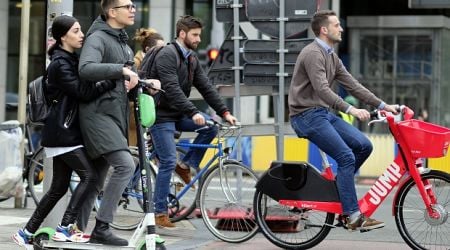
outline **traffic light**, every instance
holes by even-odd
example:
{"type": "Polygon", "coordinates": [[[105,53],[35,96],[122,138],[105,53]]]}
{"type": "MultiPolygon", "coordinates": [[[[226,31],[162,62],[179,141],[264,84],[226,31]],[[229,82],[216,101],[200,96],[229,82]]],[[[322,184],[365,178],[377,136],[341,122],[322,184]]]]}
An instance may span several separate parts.
{"type": "Polygon", "coordinates": [[[207,51],[208,63],[208,67],[210,67],[212,63],[219,55],[219,49],[215,48],[212,48],[207,51]]]}

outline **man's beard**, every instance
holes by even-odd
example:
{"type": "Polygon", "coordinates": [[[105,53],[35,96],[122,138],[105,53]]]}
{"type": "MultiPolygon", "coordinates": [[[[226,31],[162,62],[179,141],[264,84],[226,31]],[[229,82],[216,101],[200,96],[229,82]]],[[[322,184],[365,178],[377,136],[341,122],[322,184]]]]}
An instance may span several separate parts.
{"type": "Polygon", "coordinates": [[[342,41],[342,38],[337,35],[333,36],[334,35],[329,35],[328,38],[330,40],[335,44],[336,44],[342,41]]]}
{"type": "Polygon", "coordinates": [[[184,42],[186,47],[189,49],[194,50],[196,50],[198,46],[198,43],[195,44],[190,42],[191,41],[185,40],[185,42],[184,42]]]}

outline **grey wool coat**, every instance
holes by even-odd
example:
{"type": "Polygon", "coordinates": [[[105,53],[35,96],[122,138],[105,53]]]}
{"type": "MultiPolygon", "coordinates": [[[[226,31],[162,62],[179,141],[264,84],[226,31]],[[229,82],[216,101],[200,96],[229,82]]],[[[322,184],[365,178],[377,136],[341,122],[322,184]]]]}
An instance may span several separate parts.
{"type": "Polygon", "coordinates": [[[80,104],[79,110],[80,124],[82,135],[88,154],[94,159],[99,157],[104,154],[120,150],[128,150],[127,134],[129,109],[127,93],[124,84],[124,79],[122,73],[125,62],[133,60],[134,54],[130,47],[127,44],[128,37],[126,33],[123,29],[113,29],[106,23],[103,16],[99,16],[93,23],[87,32],[85,42],[80,56],[79,69],[80,78],[90,81],[96,81],[108,80],[116,82],[116,86],[113,90],[108,91],[93,101],[80,104]]]}

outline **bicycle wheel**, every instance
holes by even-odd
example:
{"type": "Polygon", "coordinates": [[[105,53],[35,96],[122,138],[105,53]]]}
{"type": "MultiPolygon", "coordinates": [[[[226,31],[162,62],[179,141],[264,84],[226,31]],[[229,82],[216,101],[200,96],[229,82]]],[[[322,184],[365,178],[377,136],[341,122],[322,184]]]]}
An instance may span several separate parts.
{"type": "Polygon", "coordinates": [[[240,163],[235,161],[225,161],[222,167],[217,164],[206,173],[204,180],[201,185],[199,196],[199,203],[203,221],[210,232],[218,238],[226,242],[235,243],[243,242],[251,238],[257,233],[258,229],[253,212],[253,199],[257,177],[254,172],[240,163]]]}
{"type": "Polygon", "coordinates": [[[45,176],[44,171],[44,150],[41,146],[36,152],[30,159],[28,163],[28,168],[27,183],[29,192],[34,201],[37,206],[43,193],[43,180],[45,176]]]}
{"type": "Polygon", "coordinates": [[[322,241],[329,233],[334,220],[335,214],[309,209],[300,209],[281,205],[275,200],[266,195],[261,190],[256,190],[254,198],[254,210],[256,219],[261,231],[267,239],[277,246],[286,249],[305,249],[314,247],[322,241]]]}
{"type": "Polygon", "coordinates": [[[423,175],[421,179],[428,182],[427,188],[430,188],[436,197],[437,203],[433,207],[436,218],[431,217],[426,210],[423,200],[419,192],[413,179],[411,178],[400,188],[395,203],[395,222],[400,233],[405,242],[413,249],[449,249],[450,243],[450,219],[448,215],[450,211],[450,174],[439,171],[429,171],[431,172],[423,175]]]}

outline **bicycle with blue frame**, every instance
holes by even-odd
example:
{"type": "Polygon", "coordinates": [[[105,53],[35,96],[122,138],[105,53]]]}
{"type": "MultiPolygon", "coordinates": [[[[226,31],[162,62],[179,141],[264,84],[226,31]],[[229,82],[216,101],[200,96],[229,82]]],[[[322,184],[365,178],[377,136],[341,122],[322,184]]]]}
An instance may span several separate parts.
{"type": "MultiPolygon", "coordinates": [[[[217,126],[219,131],[216,141],[210,144],[196,144],[188,142],[177,142],[177,156],[180,160],[185,153],[185,148],[208,148],[214,151],[213,155],[204,166],[197,170],[190,183],[185,184],[177,174],[173,172],[170,183],[170,193],[168,197],[169,216],[172,222],[179,221],[189,216],[198,207],[203,221],[210,232],[223,241],[235,243],[246,241],[255,235],[258,229],[253,214],[253,197],[257,180],[256,174],[250,169],[237,160],[230,159],[230,155],[241,134],[241,126],[227,125],[212,121],[208,121],[208,126],[217,126]],[[232,146],[223,146],[225,137],[235,137],[232,146]]],[[[127,200],[123,204],[119,204],[118,212],[113,221],[112,226],[120,225],[120,229],[133,229],[141,218],[140,201],[141,197],[139,185],[133,180],[139,176],[138,171],[128,185],[127,193],[122,196],[127,200]]],[[[158,170],[158,160],[150,138],[148,138],[147,157],[150,161],[152,175],[156,175],[158,170]]]]}

